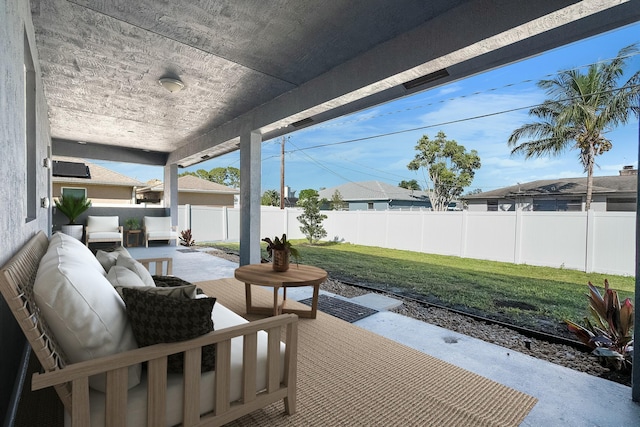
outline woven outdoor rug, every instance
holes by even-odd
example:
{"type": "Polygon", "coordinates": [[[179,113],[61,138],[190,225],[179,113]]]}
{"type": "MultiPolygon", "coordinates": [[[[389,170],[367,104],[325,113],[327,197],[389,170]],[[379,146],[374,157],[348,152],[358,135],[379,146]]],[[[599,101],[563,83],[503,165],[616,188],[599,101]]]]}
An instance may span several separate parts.
{"type": "MultiPolygon", "coordinates": [[[[326,295],[318,295],[318,310],[330,315],[351,323],[355,322],[378,312],[377,310],[366,307],[347,301],[326,295]]],[[[312,306],[312,298],[308,298],[299,301],[299,302],[308,306],[312,306]]]]}
{"type": "MultiPolygon", "coordinates": [[[[297,413],[287,417],[281,401],[245,416],[234,422],[229,426],[481,426],[518,426],[537,402],[535,398],[370,332],[319,311],[316,319],[299,319],[297,413]]],[[[218,299],[220,303],[252,321],[264,316],[246,315],[244,285],[232,278],[198,283],[205,293],[218,299]]],[[[271,292],[254,287],[252,296],[257,304],[269,306],[272,296],[271,292]]],[[[304,306],[288,299],[287,304],[304,306]]]]}

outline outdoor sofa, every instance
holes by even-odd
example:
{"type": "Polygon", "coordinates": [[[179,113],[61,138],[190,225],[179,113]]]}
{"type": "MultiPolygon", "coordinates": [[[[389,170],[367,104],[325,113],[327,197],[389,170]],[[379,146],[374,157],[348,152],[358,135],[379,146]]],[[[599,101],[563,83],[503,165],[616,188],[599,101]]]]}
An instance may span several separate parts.
{"type": "MultiPolygon", "coordinates": [[[[293,414],[296,406],[297,316],[290,314],[249,322],[215,301],[211,315],[215,331],[184,341],[138,348],[134,335],[128,299],[126,308],[120,294],[159,297],[144,282],[154,278],[121,247],[113,252],[99,251],[95,256],[81,242],[61,233],[54,234],[49,241],[43,232],[38,232],[0,271],[0,290],[42,366],[45,373],[33,374],[32,390],[53,386],[65,408],[65,424],[76,426],[105,426],[221,425],[283,398],[286,414],[293,414]],[[208,358],[207,346],[215,346],[214,371],[201,372],[202,363],[208,358]],[[182,373],[167,373],[175,354],[182,354],[182,373]],[[138,283],[129,273],[134,273],[143,284],[138,283]]],[[[165,296],[165,302],[211,306],[212,297],[165,296]]],[[[163,280],[179,282],[182,286],[172,287],[166,292],[195,292],[195,286],[174,278],[161,276],[163,280]]],[[[156,268],[162,259],[144,260],[146,264],[156,262],[156,268]]]]}

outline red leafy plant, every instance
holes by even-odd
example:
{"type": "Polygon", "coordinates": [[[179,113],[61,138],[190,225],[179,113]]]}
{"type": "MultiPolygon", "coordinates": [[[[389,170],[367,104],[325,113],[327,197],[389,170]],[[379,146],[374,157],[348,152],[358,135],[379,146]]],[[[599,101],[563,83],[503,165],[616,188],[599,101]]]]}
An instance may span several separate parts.
{"type": "Polygon", "coordinates": [[[191,229],[188,229],[181,231],[180,241],[180,245],[187,246],[187,247],[194,246],[195,242],[192,235],[191,229]]]}
{"type": "Polygon", "coordinates": [[[634,308],[629,298],[620,303],[617,292],[609,287],[608,280],[604,280],[604,295],[590,282],[588,283],[589,291],[589,308],[593,321],[585,317],[585,327],[569,320],[565,320],[569,330],[575,334],[579,339],[593,350],[592,354],[598,356],[605,365],[616,370],[629,369],[632,365],[634,308]]]}

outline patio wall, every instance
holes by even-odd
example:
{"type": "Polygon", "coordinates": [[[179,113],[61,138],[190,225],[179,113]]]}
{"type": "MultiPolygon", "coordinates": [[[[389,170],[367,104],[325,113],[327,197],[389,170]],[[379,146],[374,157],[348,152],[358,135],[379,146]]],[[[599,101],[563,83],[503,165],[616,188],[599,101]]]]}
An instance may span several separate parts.
{"type": "MultiPolygon", "coordinates": [[[[0,194],[1,201],[0,218],[0,265],[4,265],[38,230],[47,230],[50,226],[49,209],[40,206],[50,198],[50,170],[43,166],[43,160],[50,156],[49,120],[39,64],[34,30],[31,18],[31,3],[23,0],[1,0],[0,5],[0,144],[2,151],[0,158],[0,194]]],[[[0,423],[8,426],[12,425],[26,370],[25,352],[29,347],[4,298],[0,297],[0,343],[2,347],[0,354],[0,423]]]]}
{"type": "MultiPolygon", "coordinates": [[[[374,246],[428,253],[533,265],[572,269],[610,274],[635,275],[635,212],[469,212],[389,211],[323,211],[327,218],[323,223],[328,239],[369,246],[374,246]]],[[[191,228],[196,242],[211,241],[239,241],[239,209],[185,205],[179,207],[179,230],[191,228]]],[[[261,236],[273,236],[285,233],[292,239],[304,238],[297,218],[303,211],[295,208],[284,209],[261,207],[261,236]]]]}

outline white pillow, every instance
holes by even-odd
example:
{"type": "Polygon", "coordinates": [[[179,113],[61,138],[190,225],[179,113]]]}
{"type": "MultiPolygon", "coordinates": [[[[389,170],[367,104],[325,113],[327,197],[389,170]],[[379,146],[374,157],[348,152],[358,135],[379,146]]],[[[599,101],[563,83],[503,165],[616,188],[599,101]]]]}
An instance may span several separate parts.
{"type": "Polygon", "coordinates": [[[107,278],[111,284],[114,288],[121,287],[148,287],[137,274],[126,267],[121,265],[114,265],[107,274],[107,278]]]}
{"type": "Polygon", "coordinates": [[[116,262],[116,266],[123,266],[136,273],[145,284],[147,286],[155,286],[155,282],[154,282],[152,277],[148,270],[139,262],[132,258],[128,258],[123,256],[118,257],[116,262]]]}
{"type": "Polygon", "coordinates": [[[107,252],[102,250],[98,250],[95,257],[101,264],[105,271],[109,272],[111,268],[115,265],[119,254],[114,252],[107,252]]]}
{"type": "Polygon", "coordinates": [[[123,246],[118,246],[117,248],[110,252],[99,250],[96,253],[96,258],[100,263],[106,272],[109,272],[111,268],[116,264],[116,261],[119,256],[123,256],[128,258],[132,258],[129,252],[123,246]]]}
{"type": "Polygon", "coordinates": [[[126,248],[122,246],[116,246],[116,247],[113,251],[113,253],[118,254],[119,257],[121,255],[131,259],[132,257],[126,248]]]}
{"type": "MultiPolygon", "coordinates": [[[[69,240],[57,238],[49,246],[39,265],[33,289],[34,296],[42,315],[71,364],[138,348],[127,316],[124,303],[104,275],[104,270],[94,256],[90,257],[100,270],[96,268],[81,254],[81,250],[88,250],[83,244],[75,245],[69,240]]],[[[141,365],[129,369],[129,388],[140,383],[141,365]]],[[[105,375],[90,377],[90,387],[100,391],[105,391],[105,375]]]]}

